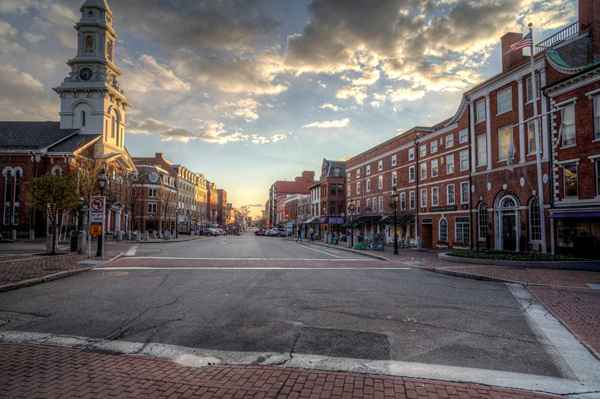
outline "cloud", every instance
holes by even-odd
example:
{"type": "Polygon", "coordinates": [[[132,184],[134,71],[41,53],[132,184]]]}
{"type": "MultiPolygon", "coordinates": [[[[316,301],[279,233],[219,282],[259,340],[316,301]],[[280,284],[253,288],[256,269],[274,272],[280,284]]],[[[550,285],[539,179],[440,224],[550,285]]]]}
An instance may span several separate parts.
{"type": "Polygon", "coordinates": [[[329,103],[325,103],[327,104],[322,104],[320,107],[320,109],[329,110],[336,112],[338,112],[342,110],[339,106],[329,103]]]}
{"type": "Polygon", "coordinates": [[[160,63],[152,56],[144,54],[134,61],[130,61],[126,64],[124,69],[127,70],[127,78],[123,80],[125,87],[128,92],[132,92],[136,95],[146,94],[152,92],[168,92],[183,93],[188,92],[192,89],[190,84],[177,76],[174,71],[166,65],[160,63]]]}
{"type": "Polygon", "coordinates": [[[58,115],[57,98],[49,94],[42,83],[31,75],[20,71],[15,67],[11,65],[0,65],[0,94],[0,120],[56,120],[58,115]]]}
{"type": "Polygon", "coordinates": [[[161,141],[167,142],[176,141],[187,143],[191,141],[200,140],[211,144],[248,143],[262,145],[271,144],[286,140],[289,136],[289,133],[280,132],[269,135],[264,135],[239,131],[228,131],[223,123],[218,121],[206,121],[201,123],[201,127],[194,131],[182,128],[173,127],[167,123],[154,119],[150,118],[140,122],[130,121],[128,128],[128,132],[136,134],[144,134],[149,135],[156,134],[160,136],[161,141]]]}
{"type": "Polygon", "coordinates": [[[17,29],[10,24],[1,20],[0,21],[0,53],[21,53],[26,50],[18,43],[18,33],[17,29]]]}
{"type": "Polygon", "coordinates": [[[313,122],[302,127],[306,128],[327,129],[342,128],[347,127],[350,123],[350,119],[348,118],[344,118],[346,119],[317,122],[313,122]]]}
{"type": "Polygon", "coordinates": [[[223,113],[224,117],[233,119],[238,118],[242,119],[248,122],[253,121],[259,119],[258,110],[260,104],[254,99],[249,98],[231,102],[225,102],[224,104],[220,104],[215,107],[216,111],[223,113]]]}

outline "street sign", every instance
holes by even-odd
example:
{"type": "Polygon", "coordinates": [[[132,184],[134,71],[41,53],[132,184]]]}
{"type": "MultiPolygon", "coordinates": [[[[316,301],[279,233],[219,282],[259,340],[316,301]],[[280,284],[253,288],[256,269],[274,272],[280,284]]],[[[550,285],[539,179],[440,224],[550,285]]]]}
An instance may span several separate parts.
{"type": "Polygon", "coordinates": [[[90,235],[93,237],[100,237],[102,234],[102,225],[100,224],[92,224],[90,227],[90,235]]]}
{"type": "Polygon", "coordinates": [[[104,196],[96,196],[92,197],[90,207],[90,224],[98,224],[103,225],[105,220],[105,204],[106,200],[104,196]]]}

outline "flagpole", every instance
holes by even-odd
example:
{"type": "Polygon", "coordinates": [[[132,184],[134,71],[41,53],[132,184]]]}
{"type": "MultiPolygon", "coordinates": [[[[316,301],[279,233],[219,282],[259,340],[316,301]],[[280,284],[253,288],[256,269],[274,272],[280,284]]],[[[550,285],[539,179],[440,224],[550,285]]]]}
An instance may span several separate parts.
{"type": "Polygon", "coordinates": [[[542,129],[541,122],[538,117],[538,103],[537,92],[538,94],[537,82],[535,70],[535,64],[533,34],[533,24],[529,22],[529,34],[531,38],[530,51],[531,73],[531,85],[533,93],[534,130],[536,147],[537,189],[537,193],[539,210],[540,226],[541,247],[542,253],[547,254],[546,230],[545,217],[544,194],[542,171],[542,150],[541,145],[542,141],[540,137],[542,129]]]}

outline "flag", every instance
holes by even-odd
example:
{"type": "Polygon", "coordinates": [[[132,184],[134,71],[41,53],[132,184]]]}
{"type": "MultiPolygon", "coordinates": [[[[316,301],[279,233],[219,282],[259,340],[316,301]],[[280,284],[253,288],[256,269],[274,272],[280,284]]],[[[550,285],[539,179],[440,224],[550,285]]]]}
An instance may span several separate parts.
{"type": "Polygon", "coordinates": [[[529,47],[533,45],[533,41],[532,34],[530,31],[528,34],[519,41],[511,45],[509,49],[506,54],[529,47]]]}

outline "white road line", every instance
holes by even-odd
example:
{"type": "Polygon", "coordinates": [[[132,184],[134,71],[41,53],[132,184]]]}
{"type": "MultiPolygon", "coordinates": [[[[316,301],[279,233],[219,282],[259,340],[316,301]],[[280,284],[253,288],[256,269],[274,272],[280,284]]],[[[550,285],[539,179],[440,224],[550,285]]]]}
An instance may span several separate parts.
{"type": "Polygon", "coordinates": [[[469,383],[474,383],[509,388],[530,390],[554,394],[571,394],[578,398],[595,398],[582,393],[600,390],[600,386],[570,379],[493,370],[408,362],[402,361],[376,361],[372,360],[330,357],[298,353],[294,353],[292,359],[288,353],[272,352],[241,352],[213,350],[163,344],[105,340],[92,338],[17,331],[0,331],[0,343],[13,344],[40,344],[125,354],[129,354],[169,360],[187,367],[203,367],[209,365],[275,365],[285,363],[284,367],[355,372],[469,383]]]}
{"type": "Polygon", "coordinates": [[[368,262],[373,262],[373,259],[351,258],[323,259],[321,258],[219,258],[197,257],[128,257],[128,259],[139,260],[191,260],[189,261],[197,260],[206,261],[204,260],[215,261],[322,261],[331,262],[335,261],[368,262]]]}
{"type": "Polygon", "coordinates": [[[209,270],[213,271],[218,270],[319,270],[364,271],[368,270],[391,271],[396,271],[403,270],[401,271],[413,270],[410,268],[401,268],[359,267],[99,267],[99,268],[92,269],[96,271],[123,271],[146,270],[162,270],[160,271],[168,270],[172,271],[181,270],[209,270]]]}

